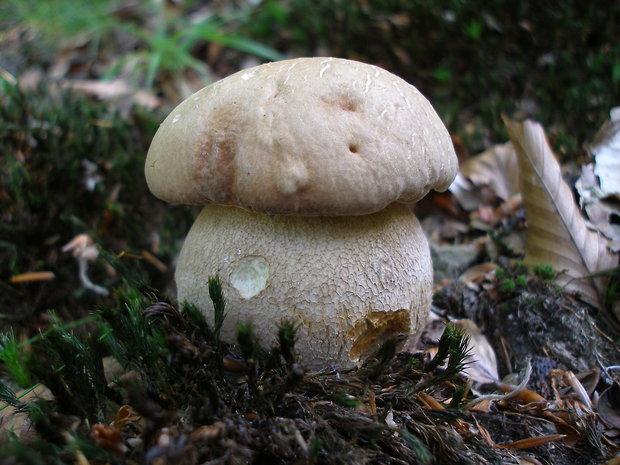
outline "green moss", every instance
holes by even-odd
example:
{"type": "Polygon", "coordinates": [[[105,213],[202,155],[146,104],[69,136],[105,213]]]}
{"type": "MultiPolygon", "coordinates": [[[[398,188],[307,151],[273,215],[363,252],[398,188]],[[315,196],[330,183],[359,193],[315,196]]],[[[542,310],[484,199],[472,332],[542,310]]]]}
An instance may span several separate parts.
{"type": "MultiPolygon", "coordinates": [[[[134,112],[127,119],[104,103],[73,95],[54,86],[22,91],[16,83],[1,80],[2,92],[0,110],[0,145],[4,149],[0,161],[0,262],[8,264],[0,272],[0,280],[5,288],[0,294],[0,305],[5,320],[16,322],[26,320],[33,322],[47,309],[54,308],[61,314],[81,318],[91,306],[101,301],[100,297],[84,291],[78,279],[77,264],[70,254],[62,253],[60,249],[76,235],[86,233],[93,237],[110,263],[122,267],[129,259],[118,260],[114,257],[121,251],[151,250],[157,233],[166,237],[166,247],[159,254],[160,260],[170,263],[177,250],[170,246],[186,235],[192,216],[191,210],[178,210],[171,214],[172,208],[154,199],[147,189],[143,173],[146,145],[154,130],[153,117],[134,112]],[[56,279],[47,282],[8,284],[12,275],[30,271],[53,271],[56,279]]],[[[138,280],[165,288],[171,275],[141,261],[136,268],[138,280]]],[[[120,280],[106,271],[103,260],[99,260],[88,268],[93,281],[108,286],[118,285],[120,280]]]]}
{"type": "MultiPolygon", "coordinates": [[[[403,400],[393,403],[405,407],[412,401],[411,392],[444,388],[446,380],[456,384],[457,390],[465,386],[457,377],[468,361],[468,340],[457,327],[449,325],[439,343],[439,354],[419,371],[413,354],[396,355],[397,340],[385,342],[360,370],[307,374],[295,353],[296,325],[284,321],[277,327],[277,343],[269,350],[261,347],[249,324],[239,325],[237,332],[237,349],[219,339],[218,333],[192,305],[184,305],[180,310],[151,291],[127,286],[114,295],[115,305],[101,307],[95,314],[89,336],[82,336],[53,317],[53,325],[32,343],[32,356],[23,366],[32,380],[44,383],[53,395],[54,401],[21,402],[6,386],[0,384],[0,399],[28,413],[37,436],[36,442],[25,445],[14,439],[0,443],[0,457],[19,456],[26,463],[73,463],[76,452],[95,462],[125,463],[129,456],[115,458],[113,446],[91,434],[92,427],[106,428],[124,405],[138,413],[143,419],[124,431],[117,441],[139,437],[130,452],[132,460],[143,461],[158,453],[157,435],[166,427],[174,441],[207,425],[225,425],[218,434],[225,435],[226,441],[211,442],[207,449],[191,441],[186,443],[197,463],[220,458],[234,441],[241,446],[233,448],[255,457],[270,449],[284,463],[291,463],[306,454],[325,464],[344,463],[338,457],[380,454],[387,461],[395,449],[411,462],[431,463],[431,451],[443,445],[430,445],[413,428],[388,426],[378,418],[362,417],[357,409],[364,403],[370,388],[379,395],[383,383],[388,383],[403,400]],[[105,377],[104,358],[110,356],[117,360],[123,371],[111,381],[105,377]],[[303,451],[289,452],[299,447],[299,439],[290,433],[290,426],[297,424],[310,445],[303,451]],[[230,372],[222,368],[222,357],[240,358],[241,373],[230,372]]],[[[225,318],[225,302],[219,278],[211,279],[213,304],[220,314],[215,321],[225,318]]],[[[453,393],[462,398],[465,389],[453,393]]]]}
{"type": "Polygon", "coordinates": [[[29,372],[25,367],[26,358],[26,354],[15,336],[12,327],[8,332],[0,334],[0,359],[4,364],[9,376],[14,383],[23,388],[31,387],[31,380],[29,372]]]}
{"type": "Polygon", "coordinates": [[[500,289],[504,292],[507,293],[511,293],[515,291],[516,289],[516,284],[514,280],[509,278],[508,279],[504,279],[501,283],[500,289]]]}
{"type": "Polygon", "coordinates": [[[523,274],[519,274],[515,279],[515,285],[520,288],[525,288],[528,284],[528,280],[527,276],[523,274]]]}
{"type": "Polygon", "coordinates": [[[538,264],[540,265],[535,265],[534,270],[534,274],[538,277],[544,281],[552,281],[556,278],[556,274],[553,268],[549,265],[542,265],[538,264]]]}

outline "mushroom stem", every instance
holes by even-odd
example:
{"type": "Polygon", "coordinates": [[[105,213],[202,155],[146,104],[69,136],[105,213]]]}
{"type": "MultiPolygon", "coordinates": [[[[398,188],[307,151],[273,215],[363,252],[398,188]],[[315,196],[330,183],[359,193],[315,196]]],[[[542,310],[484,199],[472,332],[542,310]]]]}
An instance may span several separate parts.
{"type": "Polygon", "coordinates": [[[105,296],[109,295],[108,289],[102,286],[96,284],[92,282],[89,278],[87,274],[88,268],[88,262],[86,259],[78,257],[79,277],[80,281],[84,287],[100,295],[105,296]]]}
{"type": "Polygon", "coordinates": [[[296,347],[309,367],[318,367],[327,360],[342,367],[358,363],[392,335],[399,333],[417,333],[426,319],[430,305],[432,282],[432,269],[427,242],[418,221],[407,206],[394,204],[384,210],[371,215],[336,217],[271,216],[238,208],[211,205],[204,208],[189,233],[178,261],[176,276],[179,300],[192,302],[211,318],[213,311],[209,303],[207,283],[209,276],[220,275],[227,302],[227,316],[222,329],[223,338],[233,339],[236,325],[250,320],[264,344],[270,344],[276,333],[276,324],[284,318],[300,326],[296,347]]]}
{"type": "Polygon", "coordinates": [[[105,287],[94,284],[89,278],[87,274],[88,268],[88,262],[95,261],[99,254],[97,248],[94,244],[92,238],[87,234],[79,234],[72,239],[69,243],[65,244],[62,248],[62,252],[71,252],[78,262],[79,270],[78,275],[80,280],[84,287],[100,295],[106,296],[110,293],[105,287]]]}

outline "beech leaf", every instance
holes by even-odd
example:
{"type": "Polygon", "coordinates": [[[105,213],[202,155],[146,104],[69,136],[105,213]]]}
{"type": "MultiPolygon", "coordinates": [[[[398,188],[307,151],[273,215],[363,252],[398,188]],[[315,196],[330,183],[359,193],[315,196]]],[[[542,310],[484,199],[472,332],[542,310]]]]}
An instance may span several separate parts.
{"type": "Polygon", "coordinates": [[[495,351],[482,331],[475,322],[469,319],[454,320],[453,323],[462,329],[464,333],[469,337],[469,352],[471,356],[469,363],[462,373],[467,377],[479,383],[494,383],[499,381],[497,362],[495,351]]]}
{"type": "Polygon", "coordinates": [[[511,143],[507,142],[503,144],[498,144],[471,158],[462,163],[457,176],[449,189],[463,208],[468,211],[476,210],[479,206],[488,204],[488,196],[483,192],[486,187],[492,194],[503,201],[507,201],[519,192],[518,181],[518,170],[515,151],[511,143]]]}
{"type": "Polygon", "coordinates": [[[591,148],[595,161],[594,171],[600,182],[601,190],[605,195],[612,196],[620,196],[620,107],[615,107],[610,112],[610,119],[601,129],[597,135],[596,139],[591,148]]]}
{"type": "Polygon", "coordinates": [[[482,153],[466,161],[461,165],[460,172],[476,186],[489,186],[495,194],[505,202],[519,192],[518,181],[518,171],[515,152],[511,143],[505,143],[496,145],[486,150],[482,153]]]}
{"type": "Polygon", "coordinates": [[[516,441],[509,444],[498,445],[496,446],[503,449],[518,450],[528,449],[538,447],[545,444],[562,439],[566,437],[566,435],[560,434],[554,434],[550,435],[542,436],[538,437],[528,438],[516,441]]]}
{"type": "Polygon", "coordinates": [[[524,263],[531,266],[538,264],[550,265],[559,272],[558,283],[579,294],[583,300],[600,309],[604,309],[603,298],[606,283],[600,278],[587,277],[593,273],[609,269],[617,265],[617,257],[607,249],[607,240],[597,233],[588,229],[585,221],[575,202],[570,188],[562,178],[560,166],[548,143],[543,128],[537,123],[529,120],[522,123],[511,122],[505,119],[510,138],[517,152],[520,175],[520,188],[522,193],[528,227],[527,230],[524,263]]]}

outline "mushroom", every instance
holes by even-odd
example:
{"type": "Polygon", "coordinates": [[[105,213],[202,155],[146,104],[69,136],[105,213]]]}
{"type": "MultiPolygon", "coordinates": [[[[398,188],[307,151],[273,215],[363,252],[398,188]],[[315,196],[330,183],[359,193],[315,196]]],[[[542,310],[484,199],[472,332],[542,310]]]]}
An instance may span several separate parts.
{"type": "Polygon", "coordinates": [[[349,367],[357,364],[387,338],[396,333],[416,334],[425,322],[431,302],[432,270],[429,248],[420,224],[407,205],[419,200],[432,189],[446,190],[457,173],[457,160],[448,132],[433,108],[417,89],[382,68],[349,60],[333,58],[302,58],[266,64],[243,70],[201,89],[176,107],[158,129],[147,156],[145,172],[149,188],[159,198],[168,202],[205,205],[189,232],[179,257],[175,276],[179,301],[190,301],[208,315],[212,313],[207,284],[209,276],[220,275],[227,300],[227,316],[222,329],[223,337],[233,337],[237,324],[250,321],[259,339],[267,345],[275,337],[277,323],[286,318],[299,325],[297,347],[301,362],[313,370],[330,366],[349,367]]]}

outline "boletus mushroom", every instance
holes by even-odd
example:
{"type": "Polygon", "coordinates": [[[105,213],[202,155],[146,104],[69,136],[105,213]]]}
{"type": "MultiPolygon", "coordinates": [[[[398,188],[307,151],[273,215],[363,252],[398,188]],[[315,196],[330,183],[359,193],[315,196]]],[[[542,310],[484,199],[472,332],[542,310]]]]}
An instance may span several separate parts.
{"type": "Polygon", "coordinates": [[[237,324],[250,321],[261,342],[268,345],[275,336],[277,323],[286,318],[299,326],[296,346],[302,364],[314,369],[330,366],[351,367],[394,333],[416,334],[426,320],[431,301],[432,267],[428,244],[419,223],[407,204],[416,202],[432,190],[446,190],[457,173],[457,160],[448,132],[429,102],[410,84],[381,68],[350,60],[331,58],[303,58],[265,64],[238,72],[200,90],[177,106],[161,125],[154,138],[146,159],[146,178],[151,191],[163,201],[205,205],[187,236],[179,258],[175,277],[179,301],[191,302],[208,315],[212,312],[207,283],[210,276],[220,274],[227,302],[227,316],[221,333],[232,340],[237,324]]]}

